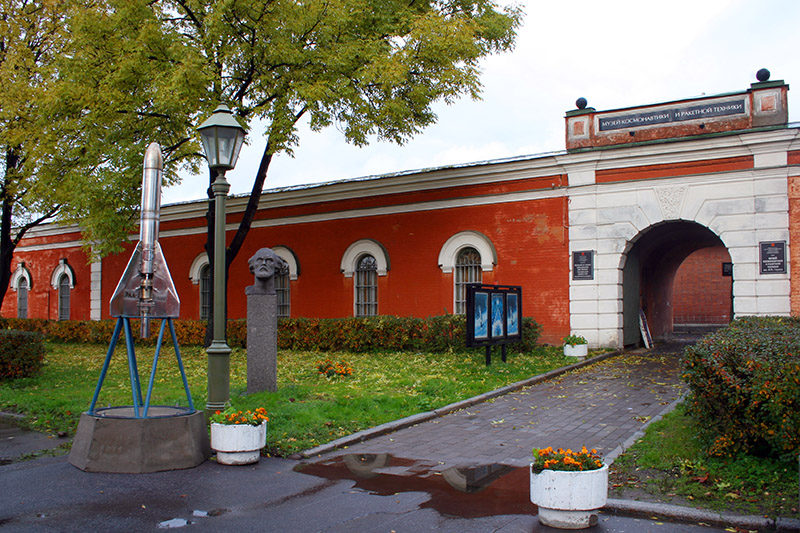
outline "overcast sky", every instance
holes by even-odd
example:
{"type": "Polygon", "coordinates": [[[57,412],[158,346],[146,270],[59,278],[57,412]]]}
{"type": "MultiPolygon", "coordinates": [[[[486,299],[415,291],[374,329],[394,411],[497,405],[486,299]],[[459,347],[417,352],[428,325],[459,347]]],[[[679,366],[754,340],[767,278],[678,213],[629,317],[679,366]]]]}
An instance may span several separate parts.
{"type": "MultiPolygon", "coordinates": [[[[782,79],[798,88],[789,92],[789,120],[800,121],[800,2],[793,0],[671,0],[667,3],[643,0],[522,0],[526,15],[513,52],[490,57],[483,62],[483,100],[462,99],[451,105],[437,105],[438,122],[403,146],[375,141],[363,149],[349,145],[334,127],[315,134],[303,126],[294,158],[281,154],[273,160],[264,188],[268,189],[564,150],[564,114],[574,108],[577,97],[586,97],[589,106],[603,110],[682,99],[688,97],[745,90],[755,81],[755,73],[764,66],[772,73],[771,81],[782,79]]],[[[233,194],[249,193],[266,142],[256,124],[234,170],[226,174],[233,194]]],[[[186,176],[180,185],[163,190],[163,203],[204,199],[208,175],[186,176]]]]}

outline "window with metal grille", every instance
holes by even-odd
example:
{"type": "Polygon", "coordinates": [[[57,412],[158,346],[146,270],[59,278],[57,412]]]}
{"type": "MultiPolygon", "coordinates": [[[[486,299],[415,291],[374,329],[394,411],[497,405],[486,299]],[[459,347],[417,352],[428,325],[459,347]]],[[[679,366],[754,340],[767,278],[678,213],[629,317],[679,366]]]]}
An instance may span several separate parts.
{"type": "Polygon", "coordinates": [[[355,315],[358,317],[377,315],[377,262],[373,256],[368,254],[362,256],[358,259],[355,274],[355,315]]]}
{"type": "Polygon", "coordinates": [[[59,279],[58,288],[58,320],[62,321],[70,319],[70,282],[69,278],[66,274],[62,274],[59,279]]]}
{"type": "Polygon", "coordinates": [[[461,250],[458,254],[454,271],[454,290],[455,314],[464,314],[466,311],[466,289],[465,285],[468,283],[480,283],[482,280],[481,257],[476,249],[469,247],[461,250]]]}
{"type": "Polygon", "coordinates": [[[200,320],[209,320],[211,316],[211,296],[212,292],[210,272],[210,265],[206,264],[201,270],[200,275],[199,291],[200,289],[200,320]]]}
{"type": "Polygon", "coordinates": [[[26,278],[22,277],[18,283],[17,292],[17,308],[18,318],[28,318],[28,283],[26,278]]]}
{"type": "Polygon", "coordinates": [[[278,318],[289,318],[291,313],[291,308],[289,267],[286,265],[277,272],[275,276],[275,288],[277,296],[277,314],[278,318]]]}

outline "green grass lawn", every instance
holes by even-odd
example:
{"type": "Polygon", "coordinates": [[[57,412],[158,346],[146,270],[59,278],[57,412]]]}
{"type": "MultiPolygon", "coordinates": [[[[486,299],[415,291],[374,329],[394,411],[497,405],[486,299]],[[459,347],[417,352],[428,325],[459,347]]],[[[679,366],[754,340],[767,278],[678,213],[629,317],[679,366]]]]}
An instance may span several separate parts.
{"type": "Polygon", "coordinates": [[[787,461],[743,455],[727,458],[708,456],[697,436],[699,432],[696,424],[681,406],[649,427],[645,436],[615,461],[610,477],[611,490],[610,497],[640,498],[729,512],[775,517],[800,518],[798,511],[798,459],[794,458],[787,461]]]}
{"type": "MultiPolygon", "coordinates": [[[[231,402],[239,409],[251,409],[263,405],[270,415],[267,450],[271,455],[286,456],[364,429],[413,414],[438,408],[575,362],[564,357],[560,347],[541,347],[530,353],[508,355],[508,362],[503,365],[497,352],[490,367],[485,367],[484,352],[439,354],[386,352],[368,354],[295,352],[281,351],[278,356],[278,392],[243,395],[246,385],[246,363],[244,350],[234,348],[231,357],[231,402]],[[335,362],[346,361],[353,369],[352,376],[327,378],[318,374],[316,362],[328,358],[335,362]]],[[[47,343],[44,369],[40,376],[0,383],[0,409],[25,414],[28,427],[47,432],[74,434],[80,414],[89,407],[107,349],[100,345],[47,343]]],[[[160,356],[151,405],[187,405],[173,350],[165,348],[160,356]]],[[[132,405],[132,397],[124,344],[115,352],[96,407],[132,405]]],[[[181,353],[196,409],[205,407],[207,381],[207,356],[201,347],[183,347],[181,353]]],[[[141,384],[145,395],[154,350],[151,346],[136,347],[141,384]]]]}

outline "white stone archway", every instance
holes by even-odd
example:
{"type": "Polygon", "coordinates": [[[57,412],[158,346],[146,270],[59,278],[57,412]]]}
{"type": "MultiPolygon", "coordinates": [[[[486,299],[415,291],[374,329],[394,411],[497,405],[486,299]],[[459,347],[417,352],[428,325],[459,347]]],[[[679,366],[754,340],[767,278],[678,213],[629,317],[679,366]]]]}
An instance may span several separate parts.
{"type": "Polygon", "coordinates": [[[581,177],[586,184],[569,188],[569,221],[570,251],[592,250],[595,254],[594,280],[570,280],[570,327],[572,332],[583,335],[594,346],[622,346],[623,312],[623,272],[626,256],[636,238],[650,227],[669,221],[690,221],[702,225],[718,236],[729,252],[734,266],[733,276],[734,316],[751,315],[788,315],[790,311],[789,274],[760,275],[759,269],[758,243],[762,241],[789,241],[786,167],[771,167],[703,175],[635,180],[604,184],[586,183],[593,180],[593,170],[589,181],[584,168],[581,177]]]}

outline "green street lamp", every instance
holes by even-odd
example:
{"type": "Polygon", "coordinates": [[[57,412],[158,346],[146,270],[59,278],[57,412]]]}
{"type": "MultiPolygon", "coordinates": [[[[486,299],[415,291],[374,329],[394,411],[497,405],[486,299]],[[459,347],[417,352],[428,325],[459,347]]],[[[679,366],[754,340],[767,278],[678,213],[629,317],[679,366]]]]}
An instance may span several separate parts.
{"type": "Polygon", "coordinates": [[[208,362],[208,393],[206,407],[207,416],[218,410],[223,410],[229,398],[230,384],[230,355],[231,351],[226,339],[226,285],[225,281],[226,245],[226,201],[230,186],[225,177],[225,172],[234,168],[245,137],[245,130],[233,117],[230,109],[224,104],[220,104],[209,118],[198,127],[210,170],[217,171],[217,176],[211,187],[214,196],[215,208],[214,247],[214,274],[213,339],[211,345],[207,348],[208,362]]]}

